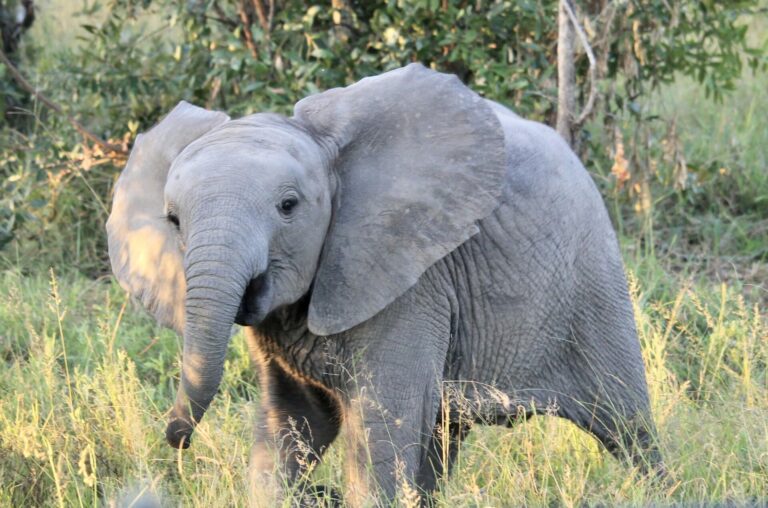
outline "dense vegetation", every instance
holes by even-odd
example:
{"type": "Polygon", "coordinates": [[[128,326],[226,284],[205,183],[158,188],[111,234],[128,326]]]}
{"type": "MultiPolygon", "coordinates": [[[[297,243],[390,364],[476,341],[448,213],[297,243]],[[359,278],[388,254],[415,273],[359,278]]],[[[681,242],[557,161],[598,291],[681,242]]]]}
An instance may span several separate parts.
{"type": "MultiPolygon", "coordinates": [[[[553,124],[556,113],[557,1],[333,1],[310,6],[298,1],[122,0],[72,2],[38,1],[35,21],[13,48],[3,46],[14,66],[64,113],[55,112],[19,85],[5,64],[0,67],[0,355],[0,506],[97,505],[149,484],[171,503],[196,506],[225,506],[244,503],[244,478],[253,409],[259,391],[242,339],[233,340],[221,393],[202,425],[194,448],[178,456],[163,443],[164,412],[170,405],[178,376],[179,338],[153,324],[110,278],[103,231],[113,183],[133,139],[181,99],[240,115],[265,109],[285,113],[303,96],[416,60],[457,74],[474,89],[530,117],[553,124]],[[81,137],[66,116],[75,118],[116,149],[112,150],[81,137]]],[[[630,279],[655,412],[672,481],[662,487],[652,485],[609,457],[589,436],[554,418],[535,419],[512,429],[477,429],[462,449],[457,471],[439,497],[450,505],[648,504],[707,501],[760,504],[768,499],[768,242],[768,98],[766,2],[762,1],[595,1],[575,2],[596,58],[595,83],[600,100],[578,135],[577,149],[602,191],[619,233],[630,279]]],[[[342,484],[341,451],[335,448],[316,476],[323,483],[342,484]]],[[[577,96],[584,105],[591,86],[587,57],[577,44],[577,96]]],[[[25,2],[0,1],[2,15],[25,2]]]]}

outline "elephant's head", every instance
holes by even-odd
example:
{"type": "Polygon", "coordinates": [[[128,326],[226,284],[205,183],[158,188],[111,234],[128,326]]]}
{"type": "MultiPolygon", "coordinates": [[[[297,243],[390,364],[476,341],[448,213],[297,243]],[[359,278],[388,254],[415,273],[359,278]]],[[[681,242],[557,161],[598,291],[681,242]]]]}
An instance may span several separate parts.
{"type": "Polygon", "coordinates": [[[426,269],[478,231],[475,223],[496,208],[502,188],[506,157],[501,127],[487,103],[452,76],[439,74],[416,64],[306,98],[297,104],[292,118],[262,113],[231,121],[226,115],[182,103],[149,132],[139,137],[116,187],[108,228],[110,256],[115,275],[125,288],[140,299],[162,324],[172,327],[184,335],[182,379],[166,437],[173,446],[187,446],[195,424],[200,421],[219,385],[232,323],[256,325],[275,309],[309,296],[308,328],[318,335],[338,334],[372,317],[413,285],[426,269]]]}

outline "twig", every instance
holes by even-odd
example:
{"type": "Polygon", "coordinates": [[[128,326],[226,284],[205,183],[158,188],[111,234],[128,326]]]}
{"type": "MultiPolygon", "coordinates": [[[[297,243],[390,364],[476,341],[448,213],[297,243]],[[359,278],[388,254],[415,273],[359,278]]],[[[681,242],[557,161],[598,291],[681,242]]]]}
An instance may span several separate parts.
{"type": "Polygon", "coordinates": [[[585,51],[589,62],[589,71],[590,89],[588,99],[581,113],[574,123],[572,128],[579,128],[587,119],[591,115],[597,95],[596,86],[596,60],[592,49],[589,43],[586,35],[580,24],[570,3],[570,0],[563,0],[563,5],[585,51]]]}
{"type": "Polygon", "coordinates": [[[108,151],[114,152],[125,155],[129,152],[121,146],[110,143],[102,139],[88,130],[79,122],[75,118],[63,111],[61,107],[36,89],[30,84],[7,57],[4,52],[0,48],[0,61],[6,66],[12,77],[16,81],[18,85],[37,100],[46,106],[64,117],[75,129],[79,133],[85,138],[97,145],[108,151]]]}
{"type": "Polygon", "coordinates": [[[237,21],[232,19],[228,17],[225,11],[220,7],[215,0],[212,5],[213,9],[218,14],[218,18],[210,16],[205,16],[210,19],[213,19],[226,25],[233,29],[237,27],[238,25],[237,21]]]}
{"type": "Polygon", "coordinates": [[[252,2],[260,24],[264,32],[266,37],[269,37],[271,29],[269,16],[265,12],[264,7],[260,0],[252,0],[252,2]]]}
{"type": "Polygon", "coordinates": [[[244,0],[240,1],[237,6],[238,14],[240,18],[243,30],[242,33],[245,43],[254,59],[259,61],[259,56],[258,49],[253,38],[253,35],[251,31],[251,18],[245,7],[244,0]]]}
{"type": "Polygon", "coordinates": [[[206,20],[210,20],[218,22],[226,26],[231,29],[233,29],[237,28],[238,24],[238,23],[231,20],[232,19],[227,19],[214,16],[204,15],[204,16],[206,20]]]}
{"type": "Polygon", "coordinates": [[[269,0],[269,7],[267,19],[267,23],[269,28],[269,32],[271,35],[271,31],[273,24],[273,19],[275,11],[275,0],[269,0]]]}
{"type": "Polygon", "coordinates": [[[211,90],[208,99],[206,102],[206,108],[210,110],[213,106],[215,101],[219,94],[221,89],[222,81],[219,76],[213,79],[211,90]]]}

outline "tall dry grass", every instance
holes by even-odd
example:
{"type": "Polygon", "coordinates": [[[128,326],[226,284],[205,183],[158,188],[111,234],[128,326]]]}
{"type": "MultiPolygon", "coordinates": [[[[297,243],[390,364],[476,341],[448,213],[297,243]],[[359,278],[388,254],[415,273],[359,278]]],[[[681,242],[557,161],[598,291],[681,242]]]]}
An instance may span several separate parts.
{"type": "MultiPolygon", "coordinates": [[[[246,468],[257,389],[242,337],[235,337],[228,358],[221,392],[197,432],[194,446],[182,453],[169,449],[164,441],[165,410],[172,404],[180,344],[175,334],[157,328],[113,283],[70,276],[28,277],[9,271],[0,277],[0,350],[5,364],[0,372],[0,506],[95,506],[119,502],[147,490],[174,504],[205,507],[243,505],[246,501],[246,468]]],[[[682,282],[668,300],[649,296],[639,278],[630,279],[659,438],[671,480],[665,487],[655,486],[602,450],[595,440],[571,424],[553,417],[535,417],[510,429],[490,427],[475,428],[461,449],[456,469],[437,498],[445,506],[587,505],[634,505],[717,502],[756,503],[768,501],[768,325],[758,306],[747,304],[742,294],[725,285],[699,285],[682,282]]],[[[342,449],[333,448],[317,472],[318,482],[343,489],[342,449]]]]}

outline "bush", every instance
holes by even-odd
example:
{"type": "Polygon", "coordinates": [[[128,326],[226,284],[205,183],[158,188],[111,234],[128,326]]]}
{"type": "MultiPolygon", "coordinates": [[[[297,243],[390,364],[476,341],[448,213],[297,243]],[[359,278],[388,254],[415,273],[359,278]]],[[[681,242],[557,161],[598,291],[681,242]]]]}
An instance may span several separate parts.
{"type": "MultiPolygon", "coordinates": [[[[528,117],[552,123],[556,110],[556,79],[557,2],[437,0],[372,2],[336,0],[309,6],[296,0],[193,0],[185,3],[168,0],[96,0],[78,14],[83,31],[78,43],[57,49],[54,62],[38,62],[38,69],[48,70],[35,80],[68,113],[85,120],[98,136],[118,142],[129,142],[182,99],[211,108],[224,109],[236,116],[266,109],[289,114],[294,103],[304,96],[415,61],[457,75],[481,94],[501,102],[528,117]]],[[[634,136],[653,120],[642,103],[648,92],[682,72],[694,77],[717,100],[735,85],[745,60],[754,68],[766,68],[765,52],[749,46],[746,26],[741,15],[762,5],[758,0],[736,2],[640,0],[621,3],[599,0],[578,3],[597,58],[597,77],[603,99],[596,126],[582,132],[592,171],[610,167],[616,156],[618,121],[634,127],[634,136]]],[[[6,263],[26,265],[26,252],[40,253],[35,260],[50,264],[62,261],[93,274],[106,270],[103,231],[112,183],[123,161],[113,162],[83,143],[63,118],[35,108],[27,129],[2,128],[0,152],[0,249],[4,243],[6,263]]],[[[654,173],[639,163],[643,157],[628,152],[626,170],[635,179],[621,191],[621,175],[606,175],[602,189],[626,204],[647,199],[631,189],[656,187],[681,192],[663,172],[654,173]]],[[[587,58],[581,53],[577,58],[579,96],[585,97],[591,84],[586,81],[587,58]]],[[[641,140],[626,144],[628,150],[642,146],[641,140]]],[[[26,43],[45,45],[51,41],[31,40],[26,43]]],[[[35,69],[35,63],[26,62],[27,73],[35,69]]]]}

